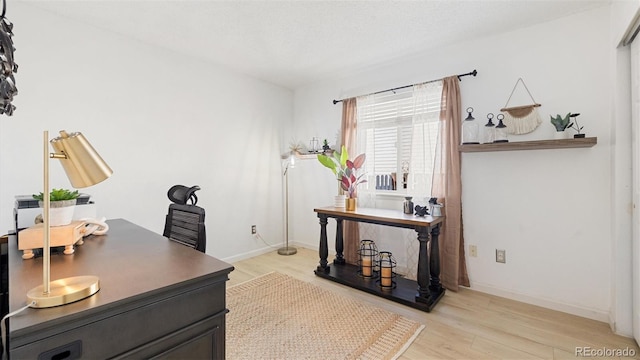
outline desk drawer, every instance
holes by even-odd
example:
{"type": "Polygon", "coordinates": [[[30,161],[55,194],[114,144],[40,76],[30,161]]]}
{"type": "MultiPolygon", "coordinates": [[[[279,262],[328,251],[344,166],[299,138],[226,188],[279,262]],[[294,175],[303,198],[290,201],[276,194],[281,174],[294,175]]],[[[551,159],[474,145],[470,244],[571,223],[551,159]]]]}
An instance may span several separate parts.
{"type": "Polygon", "coordinates": [[[174,333],[213,316],[225,315],[225,282],[222,281],[177,294],[161,294],[119,306],[124,309],[119,313],[117,306],[109,311],[110,315],[97,320],[86,318],[78,320],[55,335],[31,341],[24,345],[13,348],[10,352],[10,359],[21,359],[25,358],[36,359],[43,353],[79,341],[81,345],[81,358],[107,359],[122,354],[174,333]]]}

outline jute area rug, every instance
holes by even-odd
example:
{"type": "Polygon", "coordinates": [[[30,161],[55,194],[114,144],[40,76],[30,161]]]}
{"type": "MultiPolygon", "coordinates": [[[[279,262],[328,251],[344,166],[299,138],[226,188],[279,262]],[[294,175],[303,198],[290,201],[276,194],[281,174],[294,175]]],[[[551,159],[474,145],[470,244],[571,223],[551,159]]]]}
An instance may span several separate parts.
{"type": "Polygon", "coordinates": [[[238,359],[394,359],[401,355],[423,329],[424,325],[399,315],[354,299],[326,290],[312,284],[278,273],[273,272],[227,289],[227,306],[230,311],[226,318],[226,357],[231,360],[238,359]]]}

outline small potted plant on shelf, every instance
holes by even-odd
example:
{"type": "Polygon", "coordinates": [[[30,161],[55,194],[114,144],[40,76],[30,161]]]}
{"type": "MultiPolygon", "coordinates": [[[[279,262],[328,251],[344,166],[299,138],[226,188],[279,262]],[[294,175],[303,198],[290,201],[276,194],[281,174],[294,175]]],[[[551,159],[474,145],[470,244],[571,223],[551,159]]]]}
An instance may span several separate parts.
{"type": "MultiPolygon", "coordinates": [[[[78,190],[73,191],[66,189],[57,189],[53,188],[50,193],[50,226],[60,226],[69,224],[72,221],[77,199],[79,195],[78,190]]],[[[41,191],[38,195],[34,194],[33,198],[39,201],[39,207],[44,207],[43,203],[44,197],[43,193],[41,191]]]]}
{"type": "Polygon", "coordinates": [[[358,175],[357,173],[362,167],[365,161],[366,157],[364,153],[357,156],[353,161],[348,159],[348,152],[343,144],[340,154],[335,150],[331,156],[321,154],[317,155],[319,162],[333,172],[340,184],[340,189],[346,193],[336,196],[335,206],[340,207],[345,206],[345,194],[346,196],[346,210],[351,211],[355,210],[357,194],[357,186],[367,181],[362,174],[358,175]]]}
{"type": "Polygon", "coordinates": [[[578,122],[577,121],[577,116],[581,115],[579,113],[573,113],[569,116],[574,119],[573,120],[573,124],[572,122],[568,127],[576,131],[577,133],[572,137],[577,138],[585,138],[585,134],[580,131],[583,129],[583,126],[579,126],[578,122]]]}
{"type": "Polygon", "coordinates": [[[556,128],[555,139],[562,139],[566,138],[565,130],[571,126],[572,126],[571,119],[570,120],[571,113],[567,113],[563,118],[559,113],[556,117],[550,116],[552,125],[556,128]]]}
{"type": "Polygon", "coordinates": [[[330,147],[327,139],[324,139],[323,142],[323,147],[322,145],[324,152],[326,152],[330,150],[330,147]]]}

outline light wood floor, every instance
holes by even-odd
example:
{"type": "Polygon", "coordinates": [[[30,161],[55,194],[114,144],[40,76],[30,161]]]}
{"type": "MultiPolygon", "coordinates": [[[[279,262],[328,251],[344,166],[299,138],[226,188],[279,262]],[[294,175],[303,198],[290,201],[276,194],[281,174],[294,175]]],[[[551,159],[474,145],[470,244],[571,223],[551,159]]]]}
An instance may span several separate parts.
{"type": "Polygon", "coordinates": [[[576,359],[575,347],[589,347],[593,349],[635,349],[635,359],[640,359],[640,350],[634,340],[612,334],[608,324],[502,298],[466,289],[457,292],[448,291],[431,313],[423,312],[317,277],[313,272],[318,263],[317,251],[299,248],[297,254],[290,256],[281,256],[274,252],[234,263],[235,270],[230,274],[229,286],[243,282],[272,271],[280,272],[342,294],[354,297],[421,322],[427,326],[400,359],[576,359]]]}

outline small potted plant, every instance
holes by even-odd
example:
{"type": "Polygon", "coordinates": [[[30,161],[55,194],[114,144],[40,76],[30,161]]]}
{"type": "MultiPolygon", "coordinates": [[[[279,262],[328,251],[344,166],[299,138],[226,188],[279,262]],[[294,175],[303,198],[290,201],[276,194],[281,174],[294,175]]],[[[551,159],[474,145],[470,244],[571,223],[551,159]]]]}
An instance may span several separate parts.
{"type": "Polygon", "coordinates": [[[574,113],[569,116],[574,119],[573,120],[573,124],[572,122],[567,128],[571,128],[577,132],[573,137],[576,138],[585,138],[585,134],[580,132],[583,128],[583,126],[579,126],[578,122],[577,121],[577,117],[581,114],[579,113],[574,113]]]}
{"type": "Polygon", "coordinates": [[[352,161],[348,159],[348,152],[343,144],[340,154],[336,150],[331,156],[320,154],[317,157],[320,163],[331,170],[340,184],[340,189],[347,193],[336,196],[335,207],[341,207],[339,203],[345,204],[345,194],[346,196],[346,202],[347,210],[355,210],[355,204],[357,196],[357,186],[367,181],[364,177],[364,174],[357,175],[358,170],[362,167],[366,158],[366,154],[360,154],[352,161]]]}
{"type": "MultiPolygon", "coordinates": [[[[54,189],[50,193],[50,226],[60,226],[69,224],[72,220],[77,199],[79,195],[78,190],[73,191],[66,189],[54,189]]],[[[44,197],[43,193],[41,191],[38,195],[34,194],[33,198],[39,201],[39,206],[44,207],[43,203],[44,197]]]]}
{"type": "Polygon", "coordinates": [[[326,152],[330,150],[330,147],[327,139],[324,139],[323,142],[323,147],[322,145],[324,152],[326,152]]]}
{"type": "Polygon", "coordinates": [[[556,128],[555,139],[563,139],[567,137],[565,131],[568,127],[572,126],[571,119],[570,120],[571,113],[567,113],[563,118],[559,113],[556,117],[550,116],[552,125],[556,128]]]}

